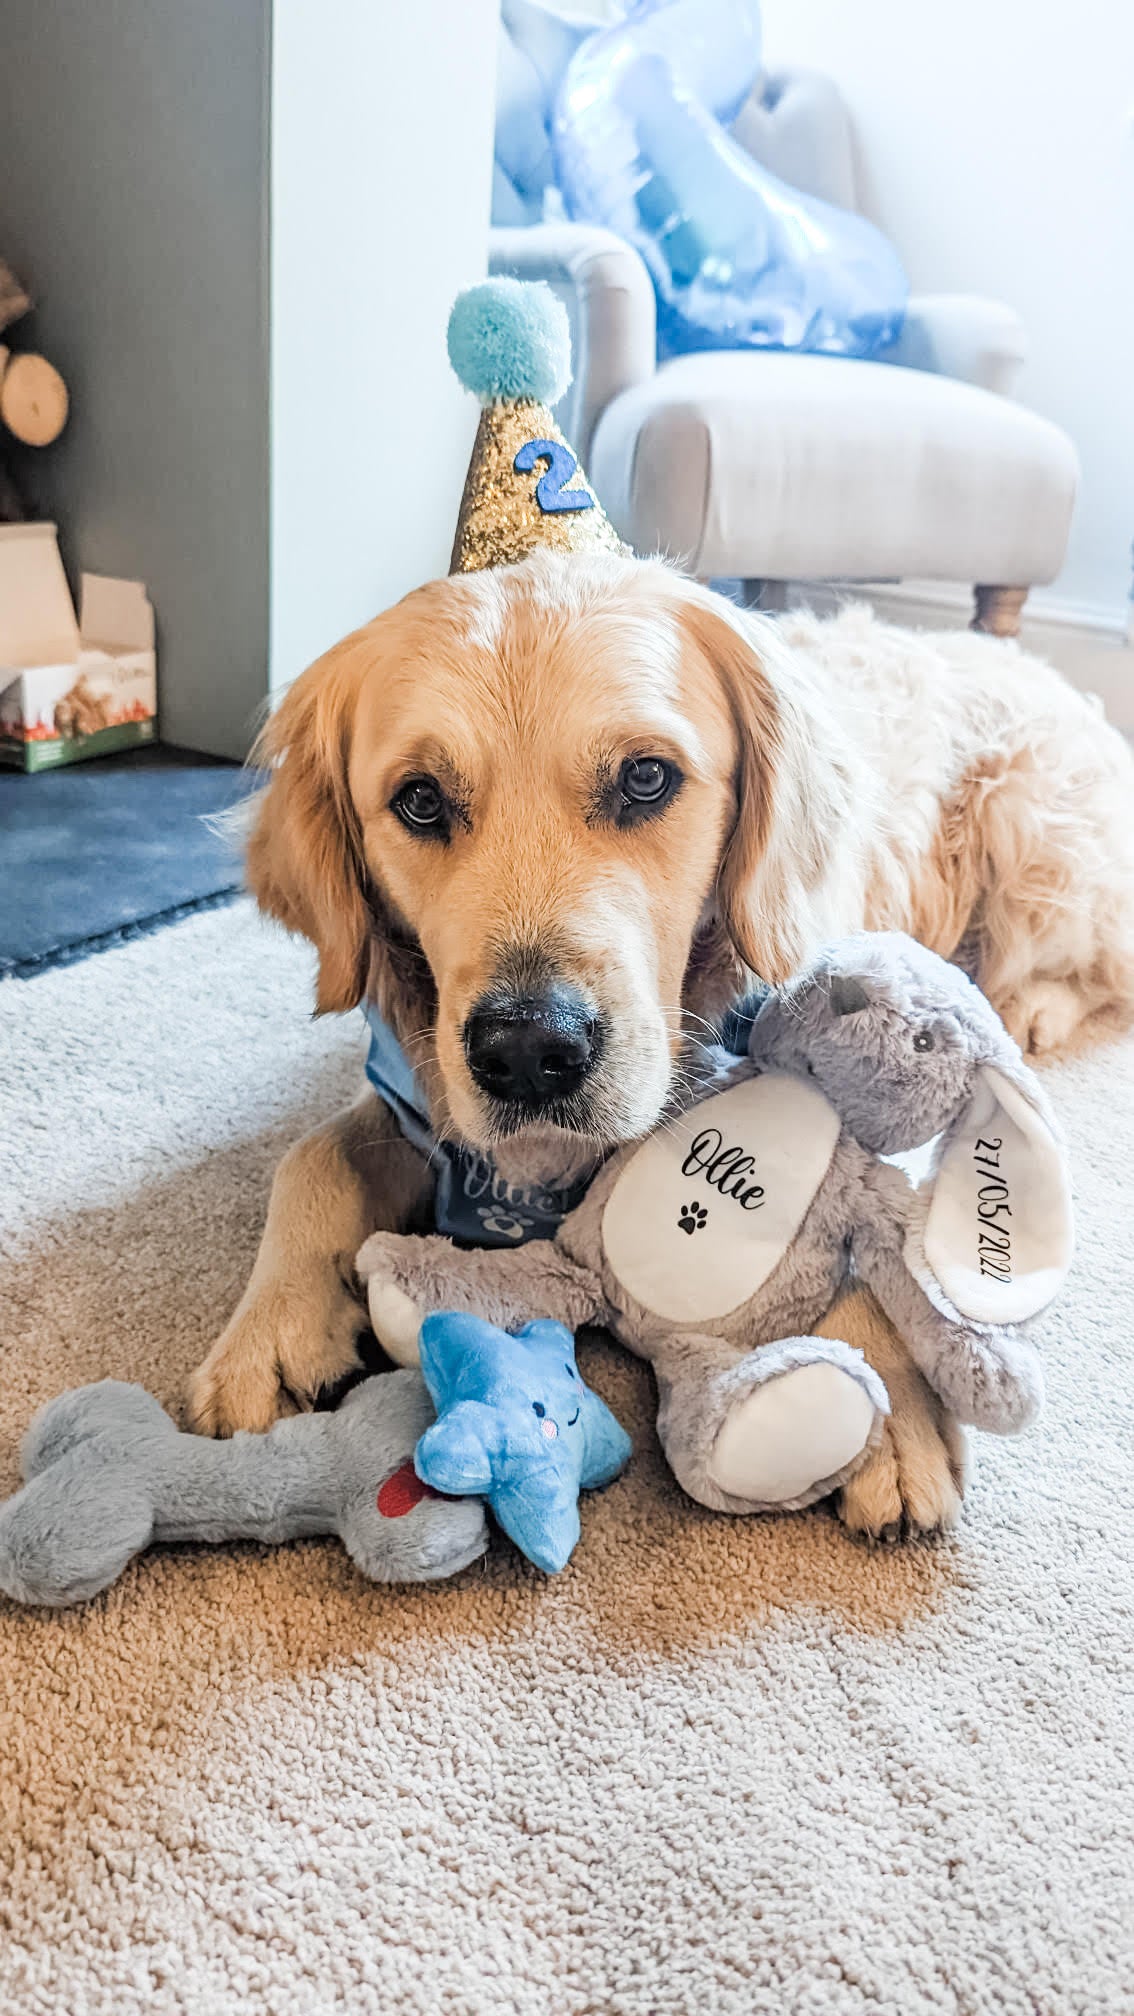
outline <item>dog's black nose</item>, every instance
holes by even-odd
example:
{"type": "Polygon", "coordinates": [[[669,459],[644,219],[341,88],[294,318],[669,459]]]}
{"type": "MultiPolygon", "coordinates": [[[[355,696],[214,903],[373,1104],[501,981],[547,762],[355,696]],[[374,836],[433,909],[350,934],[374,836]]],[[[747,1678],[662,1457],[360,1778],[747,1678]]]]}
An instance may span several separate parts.
{"type": "Polygon", "coordinates": [[[539,995],[492,994],[482,998],[469,1014],[464,1033],[465,1052],[471,1074],[482,1090],[495,1098],[534,1110],[575,1093],[596,1060],[599,1023],[585,1001],[571,989],[558,987],[539,995]]]}

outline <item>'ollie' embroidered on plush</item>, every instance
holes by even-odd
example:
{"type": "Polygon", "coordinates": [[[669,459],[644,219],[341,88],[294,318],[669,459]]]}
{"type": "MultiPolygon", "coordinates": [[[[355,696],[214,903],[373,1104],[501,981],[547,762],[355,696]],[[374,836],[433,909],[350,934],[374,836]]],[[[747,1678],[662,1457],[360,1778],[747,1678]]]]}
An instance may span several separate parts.
{"type": "Polygon", "coordinates": [[[793,1240],[832,1160],[841,1125],[834,1109],[816,1087],[783,1074],[769,1073],[740,1083],[702,1103],[653,1136],[633,1155],[613,1188],[603,1215],[602,1236],[608,1262],[623,1287],[650,1311],[677,1320],[698,1322],[723,1317],[748,1300],[770,1276],[793,1240]]]}

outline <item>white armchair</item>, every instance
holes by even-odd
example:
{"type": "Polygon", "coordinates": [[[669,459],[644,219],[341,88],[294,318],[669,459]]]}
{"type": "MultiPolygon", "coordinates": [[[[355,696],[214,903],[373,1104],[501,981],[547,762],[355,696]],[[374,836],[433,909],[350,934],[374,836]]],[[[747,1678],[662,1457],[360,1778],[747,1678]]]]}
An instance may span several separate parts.
{"type": "MultiPolygon", "coordinates": [[[[776,607],[787,583],[937,579],[975,583],[977,625],[1014,635],[1029,587],[1052,580],[1063,562],[1077,482],[1076,451],[1062,430],[1007,398],[1024,358],[1024,335],[1016,314],[1000,303],[962,294],[913,296],[899,341],[874,362],[772,351],[701,352],[657,363],[654,291],[645,266],[632,246],[599,228],[563,224],[493,230],[491,270],[548,280],[565,301],[572,323],[576,377],[560,414],[618,531],[638,552],[663,551],[702,578],[741,577],[752,595],[776,607]]],[[[765,77],[735,124],[734,136],[775,173],[812,194],[854,208],[856,195],[848,118],[834,85],[811,72],[765,77]]]]}

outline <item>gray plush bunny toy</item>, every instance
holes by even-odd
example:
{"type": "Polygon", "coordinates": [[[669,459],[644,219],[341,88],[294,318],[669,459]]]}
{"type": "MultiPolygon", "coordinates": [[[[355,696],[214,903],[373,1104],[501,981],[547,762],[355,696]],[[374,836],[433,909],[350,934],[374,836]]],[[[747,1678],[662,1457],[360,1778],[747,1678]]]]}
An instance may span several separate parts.
{"type": "Polygon", "coordinates": [[[555,1238],[504,1251],[461,1251],[443,1239],[376,1233],[358,1255],[376,1335],[401,1364],[415,1362],[421,1317],[439,1308],[470,1309],[512,1330],[536,1315],[605,1326],[656,1369],[661,1443],[679,1483],[701,1504],[734,1513],[803,1507],[847,1481],[877,1442],[889,1404],[884,1384],[856,1349],[813,1332],[851,1278],[867,1284],[929,1382],[960,1420],[1002,1434],[1020,1431],[1043,1403],[1041,1362],[1019,1327],[1051,1301],[1070,1266],[1073,1228],[1065,1160],[1041,1089],[988,1002],[960,970],[900,934],[863,934],[829,946],[795,979],[767,996],[752,1025],[747,1054],[707,1096],[609,1160],[555,1238]],[[888,1158],[932,1143],[928,1174],[918,1183],[888,1158]]]}

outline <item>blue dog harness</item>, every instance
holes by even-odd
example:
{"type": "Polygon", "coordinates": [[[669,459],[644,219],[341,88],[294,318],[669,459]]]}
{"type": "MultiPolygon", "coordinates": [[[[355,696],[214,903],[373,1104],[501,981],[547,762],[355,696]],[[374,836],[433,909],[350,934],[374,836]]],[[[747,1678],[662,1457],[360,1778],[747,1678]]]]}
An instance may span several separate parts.
{"type": "Polygon", "coordinates": [[[594,1167],[565,1188],[509,1184],[489,1157],[476,1149],[436,1138],[420,1084],[396,1036],[371,1003],[362,1008],[371,1035],[365,1070],[369,1083],[391,1109],[405,1138],[428,1160],[436,1175],[434,1207],[436,1230],[466,1247],[510,1247],[533,1239],[552,1238],[565,1217],[580,1204],[595,1173],[594,1167]]]}

